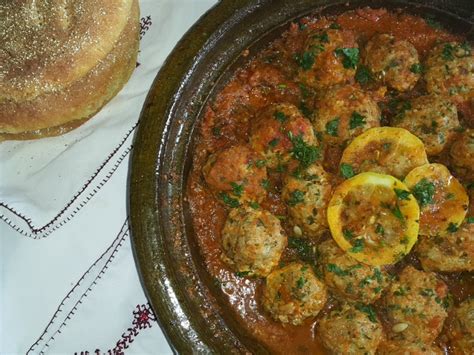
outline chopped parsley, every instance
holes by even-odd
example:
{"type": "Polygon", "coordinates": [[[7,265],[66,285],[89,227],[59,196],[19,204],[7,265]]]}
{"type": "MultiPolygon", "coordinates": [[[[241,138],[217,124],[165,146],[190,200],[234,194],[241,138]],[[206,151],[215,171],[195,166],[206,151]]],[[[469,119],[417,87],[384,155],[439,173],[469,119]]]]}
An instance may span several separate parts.
{"type": "Polygon", "coordinates": [[[219,196],[225,204],[232,208],[236,208],[240,206],[240,205],[239,201],[235,198],[230,197],[227,193],[222,192],[218,194],[220,195],[219,196]]]}
{"type": "Polygon", "coordinates": [[[304,202],[304,192],[299,190],[294,190],[291,194],[289,201],[288,199],[288,203],[290,206],[294,206],[300,203],[304,202]]]}
{"type": "Polygon", "coordinates": [[[355,69],[357,66],[359,62],[359,49],[357,48],[338,48],[334,51],[336,55],[342,58],[342,63],[345,69],[355,69]]]}
{"type": "Polygon", "coordinates": [[[347,229],[343,229],[343,235],[345,239],[349,241],[353,239],[355,236],[351,230],[347,229]]]}
{"type": "Polygon", "coordinates": [[[327,134],[332,136],[337,137],[338,135],[338,131],[340,120],[340,119],[341,118],[337,117],[332,120],[326,123],[326,130],[327,134]]]}
{"type": "Polygon", "coordinates": [[[435,29],[441,29],[443,28],[441,24],[437,21],[435,20],[433,15],[430,14],[425,17],[425,22],[431,27],[435,29]]]}
{"type": "Polygon", "coordinates": [[[273,148],[279,143],[280,139],[279,138],[275,138],[271,140],[268,144],[269,146],[273,148]]]}
{"type": "Polygon", "coordinates": [[[280,111],[276,111],[274,114],[274,118],[282,123],[286,121],[287,120],[287,116],[282,112],[280,111]]]}
{"type": "Polygon", "coordinates": [[[467,223],[470,224],[474,224],[474,217],[467,217],[466,220],[467,223]]]}
{"type": "Polygon", "coordinates": [[[327,271],[328,271],[342,277],[345,276],[349,275],[349,272],[346,270],[341,269],[338,265],[330,263],[326,265],[327,271]]]}
{"type": "Polygon", "coordinates": [[[240,185],[234,182],[231,182],[230,184],[232,188],[233,193],[237,196],[241,197],[244,189],[244,185],[242,184],[240,184],[240,185]]]}
{"type": "Polygon", "coordinates": [[[412,73],[417,74],[422,74],[424,72],[424,68],[422,64],[418,63],[414,63],[416,64],[411,65],[410,70],[412,73]]]}
{"type": "Polygon", "coordinates": [[[354,129],[358,127],[363,126],[366,124],[365,117],[358,113],[359,112],[354,111],[351,116],[350,118],[349,127],[350,129],[354,129]]]}
{"type": "Polygon", "coordinates": [[[298,289],[302,289],[304,286],[306,282],[306,280],[302,277],[301,277],[297,280],[296,285],[296,286],[298,289]]]}
{"type": "Polygon", "coordinates": [[[251,201],[250,203],[249,201],[249,206],[254,209],[259,209],[260,205],[256,202],[255,201],[251,201]]]}
{"type": "Polygon", "coordinates": [[[405,219],[405,218],[400,209],[398,205],[398,204],[393,208],[391,210],[392,214],[398,219],[401,221],[404,221],[405,219]]]}
{"type": "Polygon", "coordinates": [[[235,272],[235,275],[238,277],[245,277],[249,275],[250,273],[250,271],[238,271],[240,272],[235,272]]]}
{"type": "Polygon", "coordinates": [[[412,192],[415,197],[419,203],[421,208],[429,204],[433,203],[433,199],[435,192],[435,185],[431,182],[429,181],[425,178],[423,178],[413,187],[412,192]]]}
{"type": "Polygon", "coordinates": [[[329,37],[327,33],[328,32],[323,32],[323,33],[319,35],[315,35],[311,37],[314,39],[316,39],[323,43],[329,43],[329,37]]]}
{"type": "Polygon", "coordinates": [[[212,131],[213,136],[217,137],[221,135],[221,128],[219,127],[214,127],[213,126],[212,131]]]}
{"type": "Polygon", "coordinates": [[[262,179],[260,185],[266,190],[268,190],[270,187],[270,181],[267,179],[262,179]]]}
{"type": "Polygon", "coordinates": [[[394,191],[398,199],[403,200],[410,200],[410,196],[409,198],[410,192],[405,190],[395,188],[394,191]]]}
{"type": "Polygon", "coordinates": [[[329,27],[331,29],[341,29],[341,26],[340,25],[336,23],[332,23],[329,27]]]}
{"type": "Polygon", "coordinates": [[[362,239],[356,239],[351,249],[348,250],[353,253],[357,253],[362,252],[365,246],[364,244],[364,240],[362,239]]]}
{"type": "Polygon", "coordinates": [[[299,238],[292,237],[288,237],[288,247],[295,250],[300,258],[305,261],[314,261],[314,254],[311,246],[307,240],[299,238]]]}
{"type": "Polygon", "coordinates": [[[295,55],[295,59],[297,63],[302,69],[306,70],[310,70],[315,62],[315,58],[316,54],[311,51],[307,51],[302,54],[297,54],[295,55]]]}
{"type": "Polygon", "coordinates": [[[255,162],[255,166],[258,168],[263,168],[266,164],[266,160],[260,159],[255,162]]]}
{"type": "Polygon", "coordinates": [[[367,66],[361,65],[360,65],[357,70],[355,76],[356,81],[361,84],[364,85],[369,83],[370,82],[374,81],[374,79],[370,71],[367,66]]]}
{"type": "Polygon", "coordinates": [[[380,224],[378,223],[375,229],[375,231],[376,233],[381,235],[384,236],[385,232],[384,227],[380,224]]]}
{"type": "Polygon", "coordinates": [[[458,225],[452,222],[450,222],[448,226],[447,231],[451,233],[455,233],[459,229],[458,225]]]}
{"type": "Polygon", "coordinates": [[[291,153],[294,158],[299,161],[303,168],[305,168],[309,166],[320,158],[320,148],[316,146],[310,145],[303,140],[302,135],[299,135],[295,137],[290,132],[289,137],[293,146],[291,153]]]}
{"type": "Polygon", "coordinates": [[[442,58],[447,61],[451,61],[454,60],[454,56],[453,52],[455,51],[455,47],[449,43],[446,43],[443,48],[442,53],[442,58]]]}
{"type": "Polygon", "coordinates": [[[356,304],[355,306],[357,310],[358,310],[366,314],[369,320],[374,323],[377,323],[377,316],[375,310],[371,307],[373,306],[362,304],[356,304]]]}
{"type": "Polygon", "coordinates": [[[351,165],[346,163],[342,163],[340,166],[340,170],[341,176],[345,178],[346,179],[353,177],[355,174],[355,173],[352,166],[351,165]]]}

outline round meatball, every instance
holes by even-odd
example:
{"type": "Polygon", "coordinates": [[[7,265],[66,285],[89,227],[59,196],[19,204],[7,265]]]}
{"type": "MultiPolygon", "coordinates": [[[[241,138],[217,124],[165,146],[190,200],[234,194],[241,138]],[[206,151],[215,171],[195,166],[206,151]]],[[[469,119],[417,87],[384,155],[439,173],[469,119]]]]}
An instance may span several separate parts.
{"type": "Polygon", "coordinates": [[[298,74],[300,81],[307,85],[317,89],[322,89],[337,84],[342,84],[353,80],[359,59],[359,49],[353,32],[345,30],[329,29],[323,29],[309,34],[303,53],[299,54],[296,59],[300,69],[298,74]]]}
{"type": "MultiPolygon", "coordinates": [[[[421,341],[408,342],[406,341],[389,340],[381,343],[377,351],[377,355],[444,355],[444,351],[441,350],[437,345],[433,344],[427,344],[421,341]]],[[[398,330],[401,329],[405,326],[399,326],[398,330]]]]}
{"type": "Polygon", "coordinates": [[[316,110],[313,123],[316,130],[322,134],[323,140],[331,144],[344,144],[370,128],[379,126],[381,113],[377,103],[371,98],[369,94],[365,93],[356,86],[351,85],[347,86],[337,87],[328,90],[322,95],[316,105],[316,110]]]}
{"type": "Polygon", "coordinates": [[[246,272],[250,275],[263,276],[267,275],[278,265],[281,255],[287,244],[287,239],[281,226],[279,219],[267,211],[260,209],[256,209],[246,206],[231,210],[228,216],[222,232],[223,260],[237,272],[246,272]]]}
{"type": "Polygon", "coordinates": [[[339,296],[345,299],[353,301],[359,301],[368,305],[381,297],[382,292],[388,285],[388,276],[386,272],[377,267],[364,264],[357,261],[338,247],[332,238],[325,241],[318,246],[318,263],[321,268],[325,283],[339,296]]]}
{"type": "Polygon", "coordinates": [[[448,337],[450,340],[452,350],[454,355],[472,354],[474,347],[474,298],[470,298],[461,303],[455,310],[453,318],[451,320],[451,325],[448,329],[448,337]]]}
{"type": "Polygon", "coordinates": [[[292,155],[293,148],[298,142],[302,142],[310,146],[317,146],[317,142],[311,122],[307,119],[303,117],[299,110],[292,104],[275,104],[268,107],[258,115],[252,128],[250,140],[250,144],[253,149],[264,157],[266,166],[271,168],[275,168],[280,164],[284,164],[288,162],[292,155]]]}
{"type": "Polygon", "coordinates": [[[450,151],[451,166],[456,175],[468,182],[474,182],[474,129],[468,129],[460,135],[453,144],[450,151]]]}
{"type": "Polygon", "coordinates": [[[355,306],[345,304],[339,309],[334,310],[320,319],[317,332],[323,344],[331,354],[339,354],[343,355],[354,354],[374,354],[379,344],[383,339],[383,329],[373,309],[369,306],[360,304],[355,306]]]}
{"type": "Polygon", "coordinates": [[[420,240],[416,248],[416,252],[424,270],[443,272],[451,272],[474,271],[474,223],[469,223],[465,222],[458,230],[441,237],[428,237],[420,236],[420,240]]]}
{"type": "Polygon", "coordinates": [[[456,102],[462,102],[471,97],[474,89],[474,56],[468,43],[446,42],[448,43],[441,43],[434,47],[429,54],[426,63],[425,79],[427,84],[427,89],[430,93],[450,95],[456,102]]]}
{"type": "Polygon", "coordinates": [[[397,340],[416,341],[421,340],[429,343],[437,337],[442,329],[444,321],[448,315],[445,306],[447,301],[448,291],[447,285],[442,281],[436,277],[435,273],[419,271],[411,266],[407,266],[400,274],[397,282],[392,283],[387,292],[384,299],[391,328],[390,333],[390,338],[397,340]]]}
{"type": "Polygon", "coordinates": [[[327,300],[327,293],[325,285],[316,278],[311,268],[307,265],[294,262],[280,269],[274,271],[267,276],[263,294],[263,305],[266,311],[270,313],[272,318],[283,323],[290,323],[294,325],[301,324],[304,319],[316,316],[324,306],[327,300]]]}
{"type": "Polygon", "coordinates": [[[287,175],[282,191],[282,196],[283,200],[288,207],[288,212],[293,223],[298,234],[310,237],[317,237],[327,230],[328,226],[326,214],[327,207],[332,194],[331,176],[319,165],[314,164],[296,176],[292,175],[287,175]]]}
{"type": "Polygon", "coordinates": [[[435,155],[440,153],[444,148],[446,144],[452,137],[459,125],[457,110],[455,105],[449,100],[439,96],[431,95],[418,97],[412,101],[409,109],[398,115],[394,120],[394,125],[406,129],[420,138],[423,142],[428,155],[435,155]]]}
{"type": "Polygon", "coordinates": [[[375,77],[379,79],[387,85],[399,91],[407,91],[412,89],[420,78],[421,68],[416,48],[409,42],[405,40],[396,40],[393,35],[385,34],[379,34],[371,38],[366,45],[364,51],[364,62],[375,77]]]}
{"type": "Polygon", "coordinates": [[[219,194],[224,201],[250,200],[260,202],[266,195],[266,191],[261,183],[267,180],[267,172],[262,159],[255,151],[244,145],[238,145],[226,149],[210,156],[203,168],[204,179],[210,188],[219,194]]]}

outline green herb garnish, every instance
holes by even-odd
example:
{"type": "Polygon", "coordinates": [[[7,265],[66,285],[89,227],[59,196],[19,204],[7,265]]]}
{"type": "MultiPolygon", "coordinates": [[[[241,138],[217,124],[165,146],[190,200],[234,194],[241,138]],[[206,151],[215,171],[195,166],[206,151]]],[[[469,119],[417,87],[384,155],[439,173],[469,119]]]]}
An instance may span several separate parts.
{"type": "Polygon", "coordinates": [[[342,163],[340,166],[340,170],[341,176],[345,178],[346,179],[348,179],[354,176],[355,174],[355,173],[352,166],[346,163],[342,163]]]}
{"type": "Polygon", "coordinates": [[[403,200],[410,200],[410,192],[405,190],[395,188],[394,191],[398,199],[403,200]]]}
{"type": "Polygon", "coordinates": [[[229,196],[227,193],[222,192],[218,194],[220,195],[219,196],[225,204],[232,208],[236,208],[240,206],[240,204],[238,200],[229,196]]]}
{"type": "Polygon", "coordinates": [[[290,206],[294,206],[300,203],[304,202],[304,197],[305,193],[302,191],[298,190],[294,190],[291,194],[289,201],[288,199],[288,203],[290,206]]]}
{"type": "Polygon", "coordinates": [[[349,69],[355,69],[357,66],[359,62],[359,49],[357,48],[338,48],[335,50],[335,54],[342,58],[342,61],[344,68],[349,69]]]}
{"type": "Polygon", "coordinates": [[[365,117],[358,113],[359,112],[354,111],[351,116],[350,118],[349,127],[350,129],[354,129],[358,127],[363,126],[366,124],[365,117]]]}
{"type": "Polygon", "coordinates": [[[369,83],[370,82],[374,81],[374,79],[370,71],[367,66],[361,65],[360,65],[357,70],[355,76],[356,81],[363,85],[365,85],[369,83]]]}
{"type": "Polygon", "coordinates": [[[421,208],[429,204],[433,203],[433,199],[435,192],[435,185],[431,182],[429,181],[425,178],[423,178],[413,187],[412,192],[415,197],[419,203],[421,208]]]}
{"type": "Polygon", "coordinates": [[[276,111],[274,114],[274,118],[282,123],[286,121],[287,120],[287,116],[282,112],[280,111],[276,111]]]}
{"type": "Polygon", "coordinates": [[[377,316],[375,310],[371,307],[373,306],[362,304],[356,304],[356,309],[366,314],[371,322],[375,323],[379,322],[377,320],[377,316]]]}
{"type": "Polygon", "coordinates": [[[338,129],[340,121],[340,118],[338,117],[326,123],[326,130],[327,134],[332,136],[337,137],[338,135],[338,129]]]}

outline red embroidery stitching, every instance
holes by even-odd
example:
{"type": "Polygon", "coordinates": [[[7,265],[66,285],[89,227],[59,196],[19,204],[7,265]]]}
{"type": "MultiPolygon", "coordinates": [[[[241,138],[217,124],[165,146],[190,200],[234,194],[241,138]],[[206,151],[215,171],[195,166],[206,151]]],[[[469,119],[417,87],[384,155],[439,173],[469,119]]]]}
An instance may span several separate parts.
{"type": "MultiPolygon", "coordinates": [[[[126,332],[122,333],[120,341],[118,340],[114,348],[108,350],[103,354],[112,355],[120,355],[124,354],[124,349],[130,348],[128,347],[134,341],[136,337],[140,332],[140,330],[151,328],[153,323],[156,322],[156,317],[153,312],[153,311],[148,303],[147,304],[137,305],[135,310],[133,312],[133,317],[132,326],[126,330],[126,332]]],[[[99,355],[102,353],[100,349],[96,349],[92,354],[88,351],[75,352],[74,355],[88,355],[95,354],[99,355]]]]}

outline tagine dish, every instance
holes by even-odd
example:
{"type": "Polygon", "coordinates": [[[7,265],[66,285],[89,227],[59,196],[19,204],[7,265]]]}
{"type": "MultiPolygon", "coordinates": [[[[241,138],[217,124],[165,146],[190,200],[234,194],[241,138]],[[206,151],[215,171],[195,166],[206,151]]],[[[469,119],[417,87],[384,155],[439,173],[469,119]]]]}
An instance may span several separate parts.
{"type": "Polygon", "coordinates": [[[215,291],[222,294],[236,323],[274,353],[367,354],[474,354],[474,54],[468,39],[448,29],[432,17],[419,17],[401,10],[363,8],[349,11],[333,17],[309,16],[290,23],[282,34],[257,53],[244,52],[245,62],[222,89],[214,95],[205,108],[195,143],[186,196],[192,216],[194,234],[204,265],[214,281],[215,291]]]}

